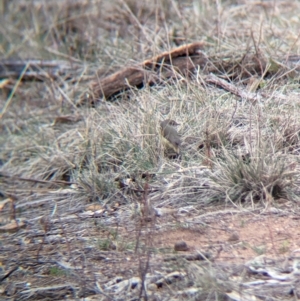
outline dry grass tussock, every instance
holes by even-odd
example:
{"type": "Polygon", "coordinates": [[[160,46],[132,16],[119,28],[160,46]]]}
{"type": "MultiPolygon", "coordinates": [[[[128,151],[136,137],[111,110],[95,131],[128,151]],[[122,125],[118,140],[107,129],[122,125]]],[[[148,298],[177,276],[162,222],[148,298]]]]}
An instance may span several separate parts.
{"type": "MultiPolygon", "coordinates": [[[[149,300],[152,295],[161,300],[167,296],[197,300],[219,300],[236,292],[231,268],[216,266],[206,257],[205,268],[184,260],[165,266],[164,255],[152,245],[155,231],[183,226],[185,217],[198,216],[207,210],[245,207],[249,212],[271,208],[286,199],[296,212],[299,200],[299,154],[300,150],[299,75],[296,70],[282,73],[275,58],[299,53],[300,4],[296,1],[282,2],[222,1],[157,1],[141,4],[136,0],[88,1],[34,1],[10,1],[1,8],[1,33],[3,37],[0,53],[2,59],[14,58],[63,59],[81,66],[76,76],[67,74],[54,81],[50,78],[34,82],[11,81],[10,86],[0,90],[0,106],[3,110],[0,121],[0,201],[10,198],[11,206],[0,208],[14,219],[26,220],[28,227],[22,230],[23,245],[16,247],[21,232],[4,235],[0,260],[5,266],[5,272],[15,266],[31,269],[30,262],[38,262],[44,269],[35,271],[53,279],[55,284],[61,283],[58,278],[66,278],[77,285],[62,288],[66,294],[83,297],[98,293],[105,300],[121,298],[124,291],[115,289],[107,283],[120,273],[126,279],[137,275],[142,279],[137,296],[149,300]],[[263,95],[257,102],[242,99],[204,81],[200,69],[188,78],[179,76],[163,84],[139,89],[133,87],[109,101],[101,101],[93,107],[75,105],[96,73],[99,80],[122,67],[137,63],[182,44],[205,40],[205,55],[225,61],[229,57],[261,53],[268,59],[268,70],[260,76],[247,70],[240,74],[219,71],[220,77],[245,91],[263,95]],[[165,155],[159,134],[159,122],[168,118],[176,120],[182,141],[180,158],[171,159],[165,155]],[[145,287],[147,273],[154,274],[156,268],[162,274],[176,270],[185,271],[177,279],[172,292],[164,288],[161,292],[145,287]],[[111,253],[115,263],[100,264],[101,279],[97,277],[95,253],[100,250],[105,259],[111,253]],[[147,206],[154,210],[156,216],[146,226],[141,222],[147,206]],[[131,270],[122,261],[124,250],[136,258],[131,270]],[[181,213],[172,220],[160,215],[167,210],[181,213]],[[150,257],[158,253],[160,258],[152,267],[150,257]],[[99,213],[95,214],[87,207],[91,205],[98,206],[99,213]],[[57,237],[51,243],[45,236],[56,233],[57,237]],[[6,256],[15,250],[19,252],[15,259],[6,256]],[[37,223],[43,215],[47,217],[46,223],[37,223]],[[207,277],[198,277],[203,272],[207,277]]],[[[35,291],[20,285],[13,293],[19,301],[32,298],[61,299],[59,289],[35,291]]],[[[35,287],[48,287],[50,282],[42,281],[32,273],[19,270],[12,279],[33,283],[35,287]]],[[[7,294],[10,277],[3,279],[1,294],[7,294]]],[[[256,291],[247,289],[247,296],[257,295],[256,291]]]]}

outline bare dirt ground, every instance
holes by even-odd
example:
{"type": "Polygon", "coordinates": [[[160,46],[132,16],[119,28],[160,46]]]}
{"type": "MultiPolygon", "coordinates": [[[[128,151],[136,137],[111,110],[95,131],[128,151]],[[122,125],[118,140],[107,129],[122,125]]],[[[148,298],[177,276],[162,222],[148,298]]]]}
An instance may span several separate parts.
{"type": "Polygon", "coordinates": [[[156,1],[142,4],[137,1],[5,1],[0,1],[1,27],[0,70],[0,300],[298,300],[300,296],[300,261],[299,202],[300,168],[299,161],[300,141],[299,52],[300,4],[296,1],[156,1]],[[166,119],[175,119],[181,141],[180,154],[172,157],[162,142],[159,123],[166,119]]]}

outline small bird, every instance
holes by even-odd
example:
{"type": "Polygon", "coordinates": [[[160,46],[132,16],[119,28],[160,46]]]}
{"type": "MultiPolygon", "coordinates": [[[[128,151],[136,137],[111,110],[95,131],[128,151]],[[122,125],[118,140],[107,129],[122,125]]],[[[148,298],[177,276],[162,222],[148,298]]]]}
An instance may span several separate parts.
{"type": "Polygon", "coordinates": [[[179,124],[175,121],[170,119],[166,119],[160,123],[162,140],[163,144],[166,149],[172,149],[176,154],[178,156],[180,152],[179,149],[180,143],[181,145],[181,140],[179,135],[174,126],[178,125],[179,124]]]}

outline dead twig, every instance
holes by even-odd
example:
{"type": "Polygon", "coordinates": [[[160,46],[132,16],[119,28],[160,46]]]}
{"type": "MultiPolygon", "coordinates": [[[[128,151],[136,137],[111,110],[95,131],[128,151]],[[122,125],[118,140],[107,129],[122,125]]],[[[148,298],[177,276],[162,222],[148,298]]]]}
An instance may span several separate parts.
{"type": "Polygon", "coordinates": [[[60,186],[63,185],[69,185],[76,184],[76,182],[71,182],[59,180],[49,181],[44,180],[40,180],[29,178],[20,177],[13,175],[6,174],[1,172],[0,175],[0,177],[4,177],[13,179],[14,180],[24,181],[31,182],[39,183],[44,184],[52,184],[60,186]]]}
{"type": "Polygon", "coordinates": [[[224,80],[220,78],[219,78],[213,74],[209,74],[205,79],[206,83],[211,84],[213,84],[219,86],[229,92],[243,99],[250,101],[254,103],[260,100],[260,95],[256,93],[247,92],[224,80]]]}

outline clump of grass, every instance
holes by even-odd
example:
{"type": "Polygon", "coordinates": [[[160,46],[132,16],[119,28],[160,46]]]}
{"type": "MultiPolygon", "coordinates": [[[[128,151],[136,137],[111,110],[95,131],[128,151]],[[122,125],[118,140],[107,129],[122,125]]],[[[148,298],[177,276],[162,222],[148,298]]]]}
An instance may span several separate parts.
{"type": "Polygon", "coordinates": [[[266,253],[266,246],[262,245],[263,246],[253,246],[252,249],[257,255],[262,255],[266,253]]]}
{"type": "Polygon", "coordinates": [[[258,202],[266,200],[270,196],[274,199],[285,198],[289,198],[289,190],[293,184],[293,177],[295,173],[291,171],[288,162],[276,154],[268,154],[266,152],[261,152],[256,156],[238,156],[232,153],[224,152],[224,156],[216,159],[214,163],[217,170],[211,177],[212,185],[211,189],[216,191],[215,199],[229,201],[234,203],[245,202],[258,202]]]}
{"type": "Polygon", "coordinates": [[[54,266],[50,268],[49,272],[50,276],[59,277],[65,277],[69,275],[69,273],[68,272],[64,270],[59,268],[59,267],[54,266]]]}
{"type": "Polygon", "coordinates": [[[226,274],[221,270],[214,267],[210,264],[204,264],[200,265],[193,263],[188,265],[187,269],[187,273],[188,277],[193,285],[200,288],[198,294],[198,298],[202,300],[221,300],[226,299],[225,294],[226,292],[231,290],[234,286],[230,282],[226,274]],[[216,299],[210,299],[210,296],[215,296],[216,299]]]}
{"type": "Polygon", "coordinates": [[[290,251],[290,245],[291,245],[289,241],[288,240],[284,240],[279,248],[279,253],[282,254],[286,253],[290,251]]]}
{"type": "Polygon", "coordinates": [[[95,119],[95,124],[91,124],[91,132],[86,139],[86,146],[85,153],[82,157],[82,161],[78,170],[75,176],[79,181],[79,185],[82,193],[92,200],[101,198],[102,200],[116,195],[120,187],[116,185],[126,179],[133,179],[137,181],[140,175],[154,168],[158,157],[155,128],[153,122],[144,123],[140,121],[135,122],[131,119],[127,119],[121,118],[113,121],[109,120],[102,127],[95,130],[96,123],[98,122],[98,118],[95,119]]]}
{"type": "Polygon", "coordinates": [[[106,251],[110,250],[114,248],[114,246],[113,242],[108,238],[104,239],[99,239],[98,241],[98,245],[100,250],[106,251]]]}

